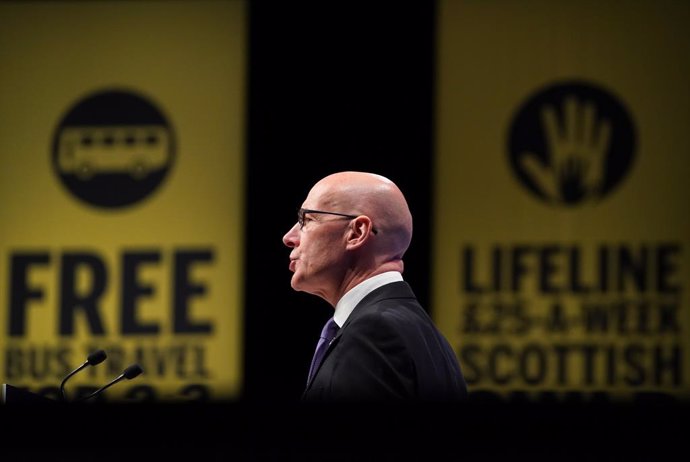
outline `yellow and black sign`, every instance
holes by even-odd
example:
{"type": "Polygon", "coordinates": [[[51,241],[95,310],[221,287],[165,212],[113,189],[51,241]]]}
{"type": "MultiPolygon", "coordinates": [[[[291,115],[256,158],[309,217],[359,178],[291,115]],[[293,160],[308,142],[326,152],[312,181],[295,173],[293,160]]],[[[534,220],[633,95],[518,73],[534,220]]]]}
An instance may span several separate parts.
{"type": "Polygon", "coordinates": [[[516,398],[552,396],[633,400],[644,392],[676,398],[687,397],[690,388],[690,221],[686,200],[690,195],[688,151],[690,48],[686,32],[690,19],[690,6],[681,2],[483,2],[447,0],[440,2],[438,40],[437,162],[436,166],[433,307],[436,319],[455,346],[471,391],[516,398]]]}
{"type": "Polygon", "coordinates": [[[75,375],[64,386],[69,400],[105,385],[134,363],[144,370],[135,380],[117,385],[97,397],[102,400],[214,400],[239,398],[242,379],[243,312],[244,120],[246,6],[244,1],[136,2],[12,2],[0,4],[0,279],[0,382],[59,399],[61,381],[94,351],[104,349],[106,360],[75,375]]]}

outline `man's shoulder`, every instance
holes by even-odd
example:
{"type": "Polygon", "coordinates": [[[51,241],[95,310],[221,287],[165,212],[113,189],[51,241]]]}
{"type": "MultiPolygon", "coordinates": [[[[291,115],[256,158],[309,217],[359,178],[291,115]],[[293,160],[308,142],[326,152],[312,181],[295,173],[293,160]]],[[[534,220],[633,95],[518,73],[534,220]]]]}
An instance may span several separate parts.
{"type": "Polygon", "coordinates": [[[415,295],[410,285],[406,281],[402,280],[387,283],[373,290],[360,301],[359,305],[370,304],[375,304],[383,302],[387,300],[400,299],[410,299],[417,303],[418,303],[415,295]]]}
{"type": "Polygon", "coordinates": [[[417,324],[422,317],[426,322],[428,315],[414,295],[409,285],[403,281],[391,283],[380,287],[368,294],[355,308],[350,316],[349,321],[355,323],[377,324],[383,326],[405,325],[410,323],[417,324]]]}

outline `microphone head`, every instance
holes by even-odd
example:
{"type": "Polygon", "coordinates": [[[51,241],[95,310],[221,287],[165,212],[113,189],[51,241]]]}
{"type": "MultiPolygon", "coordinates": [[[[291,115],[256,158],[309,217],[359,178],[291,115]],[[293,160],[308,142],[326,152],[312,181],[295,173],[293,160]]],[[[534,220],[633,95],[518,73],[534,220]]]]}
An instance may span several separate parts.
{"type": "Polygon", "coordinates": [[[102,362],[106,359],[107,356],[104,350],[97,350],[89,355],[87,358],[87,363],[90,365],[96,365],[102,362]]]}
{"type": "Polygon", "coordinates": [[[140,365],[136,364],[133,364],[126,368],[123,373],[124,377],[129,380],[130,379],[134,378],[141,374],[143,370],[140,365]]]}

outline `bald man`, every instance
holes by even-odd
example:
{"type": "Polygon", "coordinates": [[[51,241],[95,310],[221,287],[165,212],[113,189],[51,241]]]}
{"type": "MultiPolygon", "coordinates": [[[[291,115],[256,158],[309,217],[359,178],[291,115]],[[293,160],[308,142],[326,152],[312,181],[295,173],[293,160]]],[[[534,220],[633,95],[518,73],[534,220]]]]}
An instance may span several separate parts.
{"type": "Polygon", "coordinates": [[[377,174],[348,171],[328,175],[313,186],[298,213],[298,221],[283,237],[283,243],[291,249],[289,268],[292,272],[291,288],[321,297],[335,309],[332,321],[322,334],[325,339],[317,349],[302,400],[313,402],[372,401],[457,401],[467,396],[466,384],[454,351],[417,300],[410,286],[403,279],[403,257],[410,244],[413,230],[412,217],[404,195],[392,181],[377,174]]]}

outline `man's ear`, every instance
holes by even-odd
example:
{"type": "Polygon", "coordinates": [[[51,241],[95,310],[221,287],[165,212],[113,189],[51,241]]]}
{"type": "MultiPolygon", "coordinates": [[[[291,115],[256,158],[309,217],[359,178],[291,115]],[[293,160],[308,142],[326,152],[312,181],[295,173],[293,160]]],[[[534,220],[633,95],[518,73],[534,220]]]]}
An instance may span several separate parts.
{"type": "Polygon", "coordinates": [[[372,221],[367,217],[363,216],[355,219],[351,222],[348,228],[347,245],[349,249],[357,248],[361,246],[373,236],[372,229],[372,221]]]}

